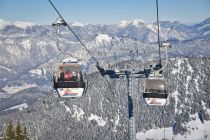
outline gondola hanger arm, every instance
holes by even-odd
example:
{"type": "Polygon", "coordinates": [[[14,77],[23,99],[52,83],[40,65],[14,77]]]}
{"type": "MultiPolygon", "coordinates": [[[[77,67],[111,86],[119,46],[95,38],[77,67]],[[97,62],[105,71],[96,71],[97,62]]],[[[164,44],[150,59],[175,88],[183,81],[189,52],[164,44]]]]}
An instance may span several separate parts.
{"type": "Polygon", "coordinates": [[[68,24],[62,16],[54,5],[51,0],[48,0],[51,5],[59,16],[63,22],[64,22],[67,27],[71,32],[77,39],[80,43],[85,49],[93,59],[96,63],[98,66],[99,64],[99,63],[95,57],[93,56],[89,50],[85,45],[76,34],[68,24]]]}

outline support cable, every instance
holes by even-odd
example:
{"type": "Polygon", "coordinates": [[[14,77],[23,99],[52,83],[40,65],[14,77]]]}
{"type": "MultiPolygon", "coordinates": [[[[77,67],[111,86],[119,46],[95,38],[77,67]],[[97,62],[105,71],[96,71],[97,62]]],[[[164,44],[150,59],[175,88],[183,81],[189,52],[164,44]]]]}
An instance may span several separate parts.
{"type": "Polygon", "coordinates": [[[161,48],[160,39],[160,33],[159,20],[159,15],[158,4],[158,0],[156,0],[156,4],[157,16],[157,20],[158,34],[158,39],[159,53],[159,61],[158,65],[161,65],[161,57],[160,46],[161,48]]]}
{"type": "Polygon", "coordinates": [[[59,46],[60,42],[59,37],[60,39],[60,26],[58,26],[58,27],[55,32],[57,33],[55,34],[59,34],[55,37],[56,39],[56,45],[57,49],[63,54],[71,57],[73,56],[68,53],[65,53],[64,50],[62,50],[59,46]]]}
{"type": "Polygon", "coordinates": [[[76,34],[64,19],[60,13],[59,12],[54,5],[51,0],[48,0],[49,2],[57,13],[62,20],[68,28],[77,39],[89,54],[97,64],[98,66],[99,64],[97,60],[91,53],[87,47],[85,45],[76,34]]]}

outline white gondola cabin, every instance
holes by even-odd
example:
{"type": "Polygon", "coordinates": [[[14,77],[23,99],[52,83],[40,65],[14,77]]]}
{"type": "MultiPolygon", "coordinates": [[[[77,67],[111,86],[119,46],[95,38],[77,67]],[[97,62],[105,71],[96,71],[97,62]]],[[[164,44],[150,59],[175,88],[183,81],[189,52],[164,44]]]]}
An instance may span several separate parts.
{"type": "Polygon", "coordinates": [[[147,79],[144,86],[144,90],[143,97],[145,100],[148,106],[149,105],[159,106],[163,106],[167,103],[166,102],[168,95],[166,88],[165,80],[162,78],[155,77],[151,78],[151,77],[147,79]]]}
{"type": "Polygon", "coordinates": [[[86,85],[86,84],[84,81],[83,76],[81,72],[80,65],[76,59],[68,58],[70,59],[67,59],[63,60],[63,63],[59,64],[54,74],[53,79],[54,94],[56,94],[60,97],[65,97],[74,98],[81,97],[85,91],[86,85]]]}

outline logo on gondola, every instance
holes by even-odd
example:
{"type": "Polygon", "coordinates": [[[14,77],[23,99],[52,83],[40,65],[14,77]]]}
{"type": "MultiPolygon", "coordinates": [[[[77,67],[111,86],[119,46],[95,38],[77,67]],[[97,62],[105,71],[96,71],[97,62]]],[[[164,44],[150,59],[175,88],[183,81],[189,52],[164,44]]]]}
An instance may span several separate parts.
{"type": "Polygon", "coordinates": [[[73,91],[70,89],[65,89],[64,92],[63,96],[68,96],[69,94],[73,95],[74,94],[78,94],[78,93],[73,91]]]}
{"type": "Polygon", "coordinates": [[[64,89],[64,94],[70,94],[72,91],[70,89],[66,89],[65,91],[64,89]]]}

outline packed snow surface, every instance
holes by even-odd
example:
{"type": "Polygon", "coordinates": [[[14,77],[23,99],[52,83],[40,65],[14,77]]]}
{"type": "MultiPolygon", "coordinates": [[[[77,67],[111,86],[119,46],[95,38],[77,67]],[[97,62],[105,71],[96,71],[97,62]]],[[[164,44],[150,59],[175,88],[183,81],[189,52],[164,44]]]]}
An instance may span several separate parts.
{"type": "Polygon", "coordinates": [[[104,120],[103,119],[103,118],[91,113],[91,116],[87,119],[90,121],[95,120],[97,122],[98,126],[105,126],[106,125],[106,121],[104,120]]]}
{"type": "Polygon", "coordinates": [[[195,120],[191,121],[186,124],[185,125],[188,131],[183,135],[179,134],[177,135],[173,135],[172,127],[165,128],[165,136],[164,133],[164,128],[151,129],[147,131],[143,132],[140,132],[136,134],[137,140],[149,139],[160,140],[164,139],[185,140],[210,140],[210,121],[205,121],[203,125],[199,119],[197,114],[191,116],[195,118],[195,120]]]}
{"type": "Polygon", "coordinates": [[[21,111],[23,109],[28,107],[28,104],[24,103],[20,104],[15,106],[13,106],[9,108],[4,110],[5,111],[16,109],[19,109],[21,111]]]}
{"type": "Polygon", "coordinates": [[[33,87],[38,86],[34,84],[25,84],[21,86],[7,86],[3,88],[2,89],[8,93],[16,93],[22,90],[33,87]]]}
{"type": "Polygon", "coordinates": [[[96,41],[100,43],[106,42],[110,43],[112,39],[112,37],[107,34],[98,34],[96,37],[96,41]]]}

